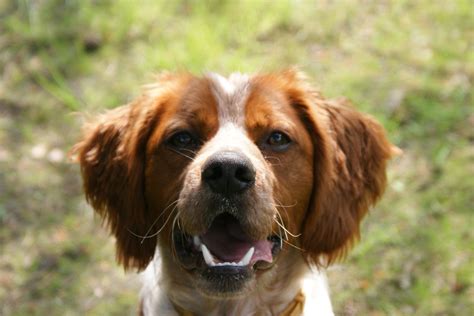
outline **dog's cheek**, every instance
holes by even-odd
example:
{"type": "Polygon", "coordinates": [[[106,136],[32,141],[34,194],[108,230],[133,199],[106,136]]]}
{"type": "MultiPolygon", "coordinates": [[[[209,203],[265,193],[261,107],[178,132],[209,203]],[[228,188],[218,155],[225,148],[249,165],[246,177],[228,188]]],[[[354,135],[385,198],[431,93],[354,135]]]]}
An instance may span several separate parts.
{"type": "Polygon", "coordinates": [[[253,237],[257,239],[263,239],[272,234],[274,230],[273,223],[274,225],[275,210],[275,206],[277,203],[275,199],[274,187],[275,177],[272,170],[269,168],[264,168],[263,165],[258,167],[257,177],[255,186],[247,201],[247,219],[249,222],[250,227],[254,227],[253,237]]]}
{"type": "Polygon", "coordinates": [[[281,158],[282,163],[286,168],[280,167],[276,167],[274,172],[277,179],[274,186],[274,191],[275,201],[282,220],[285,227],[295,234],[299,233],[301,224],[308,208],[312,194],[313,184],[313,171],[312,157],[308,157],[304,152],[297,151],[297,152],[281,158]]]}
{"type": "Polygon", "coordinates": [[[148,224],[151,226],[146,228],[153,234],[161,230],[160,236],[167,240],[171,238],[171,232],[173,228],[174,219],[177,214],[177,205],[180,191],[183,184],[181,173],[183,169],[183,162],[174,159],[174,162],[169,156],[170,154],[161,149],[157,154],[150,156],[147,162],[147,166],[145,172],[145,195],[148,211],[152,213],[154,222],[148,224]]]}

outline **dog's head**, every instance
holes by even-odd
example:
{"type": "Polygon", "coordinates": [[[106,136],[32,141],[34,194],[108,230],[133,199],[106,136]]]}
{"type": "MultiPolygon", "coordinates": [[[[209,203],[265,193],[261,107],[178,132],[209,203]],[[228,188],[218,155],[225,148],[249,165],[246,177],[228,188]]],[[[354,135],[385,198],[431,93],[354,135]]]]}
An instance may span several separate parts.
{"type": "Polygon", "coordinates": [[[153,258],[158,243],[168,265],[174,264],[174,269],[191,280],[196,288],[211,296],[227,296],[238,295],[255,287],[258,281],[288,256],[287,247],[297,248],[308,263],[327,264],[343,256],[359,235],[359,223],[369,207],[382,194],[386,180],[385,172],[386,162],[394,150],[385,137],[382,127],[368,116],[358,113],[343,102],[330,102],[312,90],[300,74],[292,70],[274,74],[249,76],[235,74],[227,78],[212,73],[201,78],[190,75],[163,75],[134,102],[106,113],[88,127],[84,138],[74,149],[80,162],[87,199],[105,219],[116,238],[118,259],[125,267],[143,269],[153,258]]]}

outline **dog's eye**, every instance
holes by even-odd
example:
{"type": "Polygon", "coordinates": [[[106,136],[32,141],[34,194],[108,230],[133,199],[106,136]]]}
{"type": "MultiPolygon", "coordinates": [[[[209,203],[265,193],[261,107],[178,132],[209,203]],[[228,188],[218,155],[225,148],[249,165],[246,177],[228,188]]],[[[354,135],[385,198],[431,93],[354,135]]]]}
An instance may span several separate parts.
{"type": "Polygon", "coordinates": [[[190,133],[186,131],[182,131],[175,134],[170,138],[169,143],[172,146],[179,149],[183,148],[187,148],[194,147],[198,145],[198,142],[194,136],[190,133]]]}
{"type": "Polygon", "coordinates": [[[281,150],[286,149],[286,148],[291,142],[290,138],[284,133],[279,131],[276,131],[271,133],[267,140],[267,144],[271,146],[273,148],[277,150],[281,150]]]}

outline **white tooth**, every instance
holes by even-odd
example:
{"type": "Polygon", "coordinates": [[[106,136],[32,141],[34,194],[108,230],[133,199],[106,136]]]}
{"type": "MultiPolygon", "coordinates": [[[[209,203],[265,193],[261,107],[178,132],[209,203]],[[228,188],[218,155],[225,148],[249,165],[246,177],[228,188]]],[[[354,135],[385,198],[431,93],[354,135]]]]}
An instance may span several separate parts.
{"type": "Polygon", "coordinates": [[[193,236],[193,242],[195,246],[199,249],[200,249],[201,243],[200,238],[197,236],[193,236]]]}
{"type": "Polygon", "coordinates": [[[232,262],[218,262],[220,263],[215,263],[215,266],[238,266],[238,263],[232,262]]]}
{"type": "Polygon", "coordinates": [[[214,266],[216,265],[212,256],[210,252],[206,246],[207,245],[203,244],[201,246],[201,250],[205,261],[208,266],[214,266]]]}
{"type": "Polygon", "coordinates": [[[254,247],[251,247],[244,256],[237,264],[239,266],[247,266],[249,264],[252,257],[254,253],[254,247]]]}

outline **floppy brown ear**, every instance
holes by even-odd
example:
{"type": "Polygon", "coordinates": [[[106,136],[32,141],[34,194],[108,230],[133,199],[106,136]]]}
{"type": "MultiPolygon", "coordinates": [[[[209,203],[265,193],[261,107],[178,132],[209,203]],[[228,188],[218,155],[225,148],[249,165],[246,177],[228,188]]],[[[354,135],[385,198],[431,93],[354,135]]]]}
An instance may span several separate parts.
{"type": "Polygon", "coordinates": [[[346,102],[329,102],[321,100],[314,105],[319,108],[313,114],[315,123],[318,119],[317,115],[326,116],[323,120],[319,119],[319,129],[321,134],[325,133],[328,142],[324,156],[328,160],[326,164],[329,169],[318,174],[321,179],[315,179],[314,195],[311,206],[308,212],[303,230],[303,248],[307,250],[309,255],[313,261],[318,262],[319,255],[325,255],[328,264],[344,256],[347,251],[360,236],[359,226],[362,219],[369,209],[380,197],[384,191],[386,183],[386,163],[395,151],[395,147],[390,144],[381,125],[372,118],[356,111],[346,102]]]}
{"type": "Polygon", "coordinates": [[[381,125],[369,116],[358,112],[346,101],[328,101],[308,86],[298,73],[290,71],[290,87],[287,91],[290,101],[297,110],[313,140],[314,152],[314,172],[313,195],[302,227],[301,246],[306,252],[306,259],[317,264],[329,264],[345,255],[347,251],[359,237],[359,224],[371,205],[373,205],[383,193],[386,183],[386,164],[388,159],[400,149],[390,144],[381,125]]]}
{"type": "Polygon", "coordinates": [[[159,119],[160,112],[142,98],[129,105],[123,106],[110,111],[100,116],[98,120],[88,125],[83,140],[76,144],[73,149],[81,168],[86,199],[101,216],[116,238],[116,248],[117,260],[126,268],[144,269],[153,257],[156,246],[156,239],[142,239],[136,236],[144,236],[149,226],[153,221],[152,214],[147,210],[144,195],[144,171],[146,143],[149,136],[159,119]]]}

